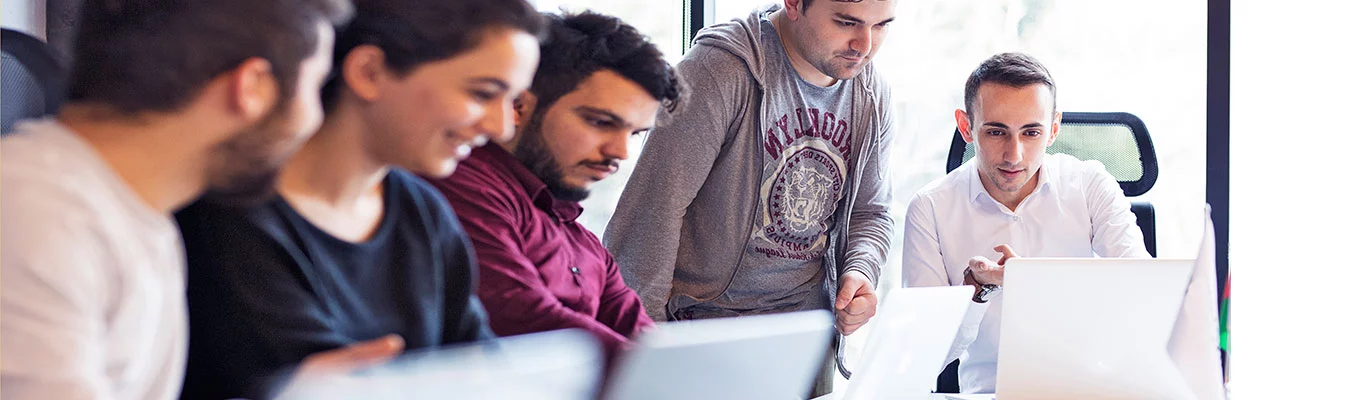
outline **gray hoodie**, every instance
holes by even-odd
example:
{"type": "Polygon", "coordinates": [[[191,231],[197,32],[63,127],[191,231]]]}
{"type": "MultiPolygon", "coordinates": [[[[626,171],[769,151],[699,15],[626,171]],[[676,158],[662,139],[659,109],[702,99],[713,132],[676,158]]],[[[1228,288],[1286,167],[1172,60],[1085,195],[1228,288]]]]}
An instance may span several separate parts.
{"type": "MultiPolygon", "coordinates": [[[[690,96],[672,112],[662,111],[606,230],[604,241],[616,261],[627,284],[637,290],[649,315],[657,321],[676,319],[676,312],[699,304],[703,310],[728,295],[727,310],[734,315],[833,307],[838,275],[855,269],[877,283],[890,243],[894,223],[889,215],[890,193],[887,168],[891,126],[888,86],[869,64],[844,86],[852,90],[849,156],[845,160],[846,176],[832,216],[819,276],[797,276],[786,279],[739,279],[737,275],[759,273],[749,268],[765,268],[743,260],[757,220],[763,185],[769,119],[762,117],[796,112],[767,94],[794,83],[777,65],[788,67],[788,59],[772,59],[765,46],[766,16],[780,7],[775,6],[702,30],[677,68],[690,89],[690,96]],[[809,287],[769,287],[767,282],[810,282],[809,287]],[[753,297],[749,294],[777,290],[797,295],[753,297]],[[760,286],[742,288],[736,284],[760,286]]],[[[703,317],[729,316],[712,311],[703,317]]]]}

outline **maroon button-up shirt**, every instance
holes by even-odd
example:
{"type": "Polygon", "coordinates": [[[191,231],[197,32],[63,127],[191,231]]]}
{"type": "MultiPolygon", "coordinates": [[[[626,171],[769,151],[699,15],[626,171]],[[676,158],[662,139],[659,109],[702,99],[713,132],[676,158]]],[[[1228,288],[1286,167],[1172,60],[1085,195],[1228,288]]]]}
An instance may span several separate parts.
{"type": "Polygon", "coordinates": [[[447,199],[473,241],[480,269],[478,294],[487,309],[492,330],[502,336],[579,327],[592,333],[612,351],[620,349],[632,337],[653,325],[635,291],[625,285],[615,262],[596,236],[575,220],[584,209],[577,203],[555,199],[546,185],[504,149],[493,143],[474,150],[469,158],[461,162],[453,175],[445,179],[429,180],[447,199]]]}

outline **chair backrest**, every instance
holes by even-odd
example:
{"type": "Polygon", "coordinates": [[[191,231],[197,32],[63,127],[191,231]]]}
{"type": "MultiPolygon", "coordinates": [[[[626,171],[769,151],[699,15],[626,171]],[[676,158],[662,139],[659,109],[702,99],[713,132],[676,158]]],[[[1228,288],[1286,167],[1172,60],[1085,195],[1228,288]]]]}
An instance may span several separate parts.
{"type": "Polygon", "coordinates": [[[64,72],[51,50],[44,42],[21,32],[4,28],[0,40],[0,53],[4,53],[0,64],[0,87],[4,87],[0,102],[0,134],[8,134],[18,120],[35,118],[56,113],[64,97],[64,72]]]}

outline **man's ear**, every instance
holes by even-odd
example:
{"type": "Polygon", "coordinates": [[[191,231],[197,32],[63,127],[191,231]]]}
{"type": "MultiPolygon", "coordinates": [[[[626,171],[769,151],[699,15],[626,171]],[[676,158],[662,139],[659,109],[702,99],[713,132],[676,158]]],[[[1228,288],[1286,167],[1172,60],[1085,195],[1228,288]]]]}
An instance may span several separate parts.
{"type": "Polygon", "coordinates": [[[341,68],[341,75],[346,85],[346,89],[354,94],[362,100],[373,101],[379,98],[381,85],[389,78],[389,71],[385,63],[385,54],[380,48],[373,45],[361,45],[351,50],[345,57],[339,68],[341,68]]]}
{"type": "Polygon", "coordinates": [[[1057,138],[1061,124],[1063,114],[1059,112],[1056,112],[1053,119],[1050,135],[1047,142],[1047,146],[1051,146],[1057,138]]]}
{"type": "Polygon", "coordinates": [[[530,91],[525,90],[514,98],[512,104],[515,115],[515,131],[516,133],[525,126],[531,119],[533,113],[537,105],[537,96],[530,91]]]}
{"type": "Polygon", "coordinates": [[[274,108],[280,94],[279,85],[272,72],[271,63],[262,58],[254,57],[245,61],[226,73],[229,92],[229,103],[235,113],[248,120],[255,121],[260,120],[274,108]]]}
{"type": "Polygon", "coordinates": [[[968,144],[973,143],[974,139],[974,135],[970,129],[971,122],[968,113],[958,108],[955,112],[955,117],[957,124],[957,128],[963,140],[968,144]]]}
{"type": "Polygon", "coordinates": [[[803,8],[802,0],[783,0],[783,10],[787,19],[794,21],[800,18],[805,11],[803,8]]]}

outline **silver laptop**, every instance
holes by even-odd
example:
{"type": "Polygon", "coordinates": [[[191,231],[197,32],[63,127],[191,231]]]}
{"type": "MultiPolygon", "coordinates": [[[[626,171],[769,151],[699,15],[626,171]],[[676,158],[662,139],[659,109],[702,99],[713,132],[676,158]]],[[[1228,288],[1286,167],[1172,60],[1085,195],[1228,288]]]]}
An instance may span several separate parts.
{"type": "Polygon", "coordinates": [[[1006,262],[996,397],[1003,400],[1063,398],[1158,399],[1192,399],[1194,395],[1168,353],[1167,348],[1194,266],[1194,259],[1084,259],[1014,258],[1006,262]]]}
{"type": "Polygon", "coordinates": [[[829,351],[834,335],[834,321],[831,312],[819,310],[792,313],[664,323],[643,335],[632,350],[624,355],[606,383],[605,398],[610,400],[627,399],[682,400],[711,399],[804,399],[810,393],[825,352],[829,351]]]}
{"type": "Polygon", "coordinates": [[[880,399],[929,399],[935,386],[937,377],[944,367],[945,360],[965,315],[973,293],[972,286],[896,288],[880,299],[879,310],[871,326],[872,330],[843,398],[847,400],[880,399]]]}
{"type": "Polygon", "coordinates": [[[594,396],[604,363],[600,343],[584,331],[567,329],[499,338],[481,343],[407,352],[390,363],[353,374],[314,377],[293,382],[277,399],[404,399],[408,400],[443,399],[519,399],[586,400],[594,396]]]}
{"type": "MultiPolygon", "coordinates": [[[[801,399],[810,394],[819,366],[835,335],[832,313],[820,310],[793,313],[665,323],[644,334],[620,360],[603,389],[607,399],[801,399]]],[[[459,398],[476,399],[508,399],[512,398],[582,400],[594,398],[600,382],[603,363],[599,342],[581,330],[563,330],[500,338],[484,343],[407,353],[390,363],[355,374],[326,376],[295,382],[279,399],[355,399],[400,398],[409,400],[459,398]]]]}

